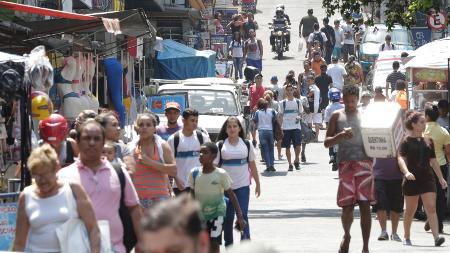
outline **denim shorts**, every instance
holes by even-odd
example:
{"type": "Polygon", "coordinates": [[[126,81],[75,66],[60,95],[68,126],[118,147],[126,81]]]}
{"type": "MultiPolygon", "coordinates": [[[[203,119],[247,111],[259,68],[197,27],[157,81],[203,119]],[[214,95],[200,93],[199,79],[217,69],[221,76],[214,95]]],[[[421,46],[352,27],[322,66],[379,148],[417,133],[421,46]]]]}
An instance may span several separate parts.
{"type": "Polygon", "coordinates": [[[282,147],[286,148],[290,148],[291,144],[291,142],[294,147],[294,148],[301,145],[301,138],[302,140],[301,134],[301,130],[299,129],[293,129],[289,130],[283,130],[283,136],[282,143],[282,147]]]}

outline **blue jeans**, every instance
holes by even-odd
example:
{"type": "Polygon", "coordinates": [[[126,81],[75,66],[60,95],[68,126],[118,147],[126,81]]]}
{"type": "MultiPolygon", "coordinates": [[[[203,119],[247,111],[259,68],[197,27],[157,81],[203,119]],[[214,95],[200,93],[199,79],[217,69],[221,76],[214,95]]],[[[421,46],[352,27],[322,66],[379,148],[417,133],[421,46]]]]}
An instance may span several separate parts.
{"type": "Polygon", "coordinates": [[[274,140],[273,131],[271,130],[258,130],[259,134],[259,140],[261,145],[262,151],[263,156],[264,154],[264,159],[266,163],[267,168],[274,165],[274,140]]]}
{"type": "MultiPolygon", "coordinates": [[[[246,221],[247,225],[241,235],[241,240],[250,240],[250,229],[248,219],[248,210],[250,194],[250,186],[246,186],[233,190],[239,203],[243,216],[244,220],[246,221]]],[[[224,222],[224,236],[225,246],[232,245],[233,243],[233,229],[235,213],[235,210],[233,206],[230,201],[227,206],[226,215],[224,222]]],[[[225,194],[227,197],[229,195],[225,194]]]]}
{"type": "Polygon", "coordinates": [[[236,80],[238,77],[238,73],[241,80],[243,77],[242,67],[243,63],[243,58],[239,57],[233,57],[233,61],[235,72],[234,76],[236,80]]]}

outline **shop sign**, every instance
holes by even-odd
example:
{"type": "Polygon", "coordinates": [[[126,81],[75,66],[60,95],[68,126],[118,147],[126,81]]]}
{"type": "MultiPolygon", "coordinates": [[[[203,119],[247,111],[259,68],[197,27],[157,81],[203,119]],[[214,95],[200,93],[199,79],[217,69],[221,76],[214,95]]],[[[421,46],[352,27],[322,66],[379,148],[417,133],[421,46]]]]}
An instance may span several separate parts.
{"type": "Polygon", "coordinates": [[[17,207],[17,203],[2,203],[0,206],[0,251],[7,251],[12,249],[12,245],[14,241],[16,226],[17,207]]]}
{"type": "Polygon", "coordinates": [[[431,29],[427,27],[411,27],[411,31],[416,48],[417,48],[426,44],[432,41],[432,36],[431,29]]]}
{"type": "Polygon", "coordinates": [[[448,80],[448,75],[447,70],[443,69],[437,69],[417,68],[413,68],[412,71],[412,80],[410,81],[417,82],[447,82],[448,80]]]}
{"type": "Polygon", "coordinates": [[[187,94],[188,93],[184,94],[155,96],[149,97],[147,103],[147,107],[152,113],[159,114],[164,114],[165,106],[168,102],[177,102],[180,106],[180,111],[182,112],[185,110],[186,106],[187,98],[186,100],[187,94]]]}

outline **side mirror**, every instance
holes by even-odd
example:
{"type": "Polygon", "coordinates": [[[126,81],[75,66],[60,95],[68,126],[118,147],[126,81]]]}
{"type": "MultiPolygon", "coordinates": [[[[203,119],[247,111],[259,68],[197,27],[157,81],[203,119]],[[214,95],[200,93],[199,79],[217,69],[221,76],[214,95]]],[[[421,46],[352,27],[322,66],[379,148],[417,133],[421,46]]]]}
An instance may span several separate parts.
{"type": "Polygon", "coordinates": [[[249,105],[245,105],[243,110],[244,112],[244,117],[247,117],[251,115],[251,109],[249,105]]]}

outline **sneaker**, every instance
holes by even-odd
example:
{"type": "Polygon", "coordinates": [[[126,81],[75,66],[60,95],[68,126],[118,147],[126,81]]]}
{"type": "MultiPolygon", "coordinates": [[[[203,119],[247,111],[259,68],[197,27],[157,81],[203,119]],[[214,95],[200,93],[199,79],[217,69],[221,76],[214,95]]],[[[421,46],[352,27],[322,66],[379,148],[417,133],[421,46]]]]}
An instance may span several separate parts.
{"type": "Polygon", "coordinates": [[[403,245],[408,246],[412,246],[412,243],[410,239],[406,239],[403,241],[403,245]]]}
{"type": "Polygon", "coordinates": [[[271,166],[270,168],[269,166],[270,171],[275,172],[277,170],[273,167],[275,166],[271,166]]]}
{"type": "Polygon", "coordinates": [[[330,156],[329,164],[333,164],[335,161],[335,156],[330,156]]]}
{"type": "Polygon", "coordinates": [[[431,229],[428,221],[426,221],[424,226],[424,230],[427,231],[429,231],[431,229]]]}
{"type": "Polygon", "coordinates": [[[443,237],[437,237],[435,240],[435,246],[440,246],[445,242],[445,238],[443,237]]]}
{"type": "Polygon", "coordinates": [[[257,145],[257,141],[255,140],[253,140],[252,143],[254,147],[255,149],[257,145]]]}
{"type": "Polygon", "coordinates": [[[338,165],[335,163],[333,163],[332,167],[332,171],[337,171],[338,169],[338,165]]]}
{"type": "Polygon", "coordinates": [[[403,241],[401,239],[398,235],[399,234],[394,233],[392,235],[391,233],[390,239],[391,241],[395,241],[399,242],[403,241]]]}
{"type": "Polygon", "coordinates": [[[294,166],[296,170],[300,170],[300,166],[299,162],[294,162],[294,166]]]}
{"type": "Polygon", "coordinates": [[[386,231],[382,231],[378,238],[379,241],[384,241],[389,240],[389,237],[387,232],[386,231]]]}
{"type": "Polygon", "coordinates": [[[302,163],[306,163],[306,158],[305,154],[302,154],[301,157],[301,161],[302,163]]]}
{"type": "Polygon", "coordinates": [[[260,160],[261,163],[265,163],[265,160],[263,159],[260,160]]]}
{"type": "Polygon", "coordinates": [[[289,165],[289,167],[288,171],[293,171],[293,165],[291,165],[293,164],[289,165]]]}
{"type": "Polygon", "coordinates": [[[266,172],[271,172],[271,171],[270,167],[268,167],[263,171],[266,172]]]}

